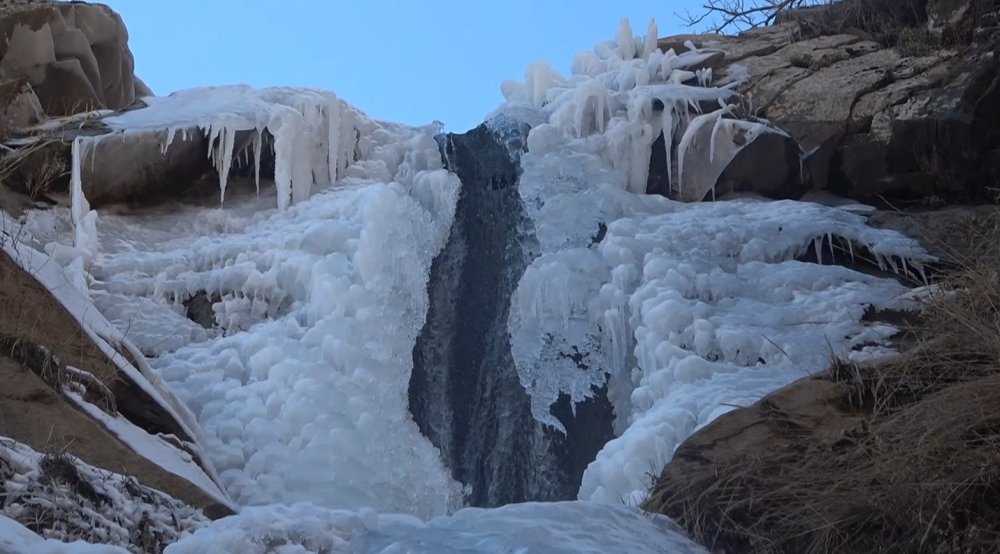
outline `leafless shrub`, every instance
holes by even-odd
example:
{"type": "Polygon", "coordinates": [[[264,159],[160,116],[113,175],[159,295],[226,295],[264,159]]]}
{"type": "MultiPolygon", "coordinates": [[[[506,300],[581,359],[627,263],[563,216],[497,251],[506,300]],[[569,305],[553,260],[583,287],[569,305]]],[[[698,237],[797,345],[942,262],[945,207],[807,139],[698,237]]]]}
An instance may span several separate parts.
{"type": "Polygon", "coordinates": [[[719,33],[737,33],[758,27],[794,20],[801,24],[807,36],[821,33],[848,32],[863,34],[888,45],[894,45],[899,30],[920,24],[926,20],[926,2],[921,0],[706,0],[699,13],[682,16],[689,26],[706,25],[708,30],[719,33]]]}

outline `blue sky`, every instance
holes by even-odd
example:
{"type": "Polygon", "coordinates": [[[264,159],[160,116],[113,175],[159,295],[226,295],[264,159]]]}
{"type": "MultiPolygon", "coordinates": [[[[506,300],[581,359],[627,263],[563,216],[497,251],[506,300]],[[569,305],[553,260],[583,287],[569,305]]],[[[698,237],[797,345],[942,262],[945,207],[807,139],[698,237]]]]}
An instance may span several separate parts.
{"type": "Polygon", "coordinates": [[[449,131],[461,132],[476,125],[503,100],[498,88],[503,79],[521,79],[531,61],[545,60],[566,74],[575,52],[614,37],[621,17],[630,17],[635,34],[643,34],[650,17],[656,17],[661,36],[690,32],[675,14],[698,9],[699,0],[564,1],[558,0],[270,0],[102,0],[121,14],[130,32],[130,45],[136,59],[136,72],[158,95],[196,86],[245,83],[256,86],[289,85],[319,87],[333,91],[373,117],[417,125],[440,119],[449,131]]]}

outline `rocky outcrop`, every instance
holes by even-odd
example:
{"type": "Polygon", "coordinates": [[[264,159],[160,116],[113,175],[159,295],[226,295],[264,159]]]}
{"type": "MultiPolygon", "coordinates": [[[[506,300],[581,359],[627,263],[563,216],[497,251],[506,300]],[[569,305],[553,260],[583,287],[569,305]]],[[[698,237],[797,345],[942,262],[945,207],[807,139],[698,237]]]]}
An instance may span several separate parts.
{"type": "Polygon", "coordinates": [[[996,24],[997,2],[939,1],[930,3],[932,29],[950,28],[949,37],[961,34],[955,29],[976,28],[961,42],[913,29],[901,31],[896,48],[882,45],[856,30],[817,35],[806,17],[790,18],[780,25],[752,30],[737,37],[710,36],[660,39],[660,48],[675,48],[691,39],[697,47],[719,48],[725,52],[725,67],[716,72],[716,78],[733,77],[736,72],[750,75],[740,90],[750,98],[752,112],[787,131],[805,152],[805,168],[812,187],[860,199],[940,197],[947,200],[984,200],[988,195],[984,185],[1000,174],[1000,88],[998,44],[989,29],[996,24]]]}
{"type": "Polygon", "coordinates": [[[133,76],[134,62],[128,46],[128,33],[119,15],[105,5],[37,0],[0,4],[0,80],[26,79],[45,113],[52,117],[96,109],[124,109],[135,101],[137,92],[146,93],[149,89],[133,76]]]}

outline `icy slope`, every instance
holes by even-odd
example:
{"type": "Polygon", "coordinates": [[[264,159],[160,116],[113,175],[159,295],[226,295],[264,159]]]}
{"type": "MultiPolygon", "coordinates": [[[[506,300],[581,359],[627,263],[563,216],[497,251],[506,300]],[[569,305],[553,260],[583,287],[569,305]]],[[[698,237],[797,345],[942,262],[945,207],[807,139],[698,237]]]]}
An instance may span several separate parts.
{"type": "Polygon", "coordinates": [[[645,189],[651,143],[664,131],[668,160],[676,160],[672,181],[675,194],[685,198],[692,174],[703,176],[694,200],[708,192],[732,155],[733,133],[742,124],[747,137],[774,131],[764,122],[739,122],[728,118],[732,106],[701,115],[706,101],[738,100],[727,86],[712,87],[710,69],[698,69],[713,52],[694,49],[681,53],[653,51],[655,24],[645,38],[633,36],[625,23],[616,41],[577,56],[570,79],[561,77],[543,65],[530,67],[524,84],[505,84],[508,102],[497,111],[532,122],[519,190],[533,223],[540,249],[513,296],[508,328],[522,385],[531,393],[535,418],[561,429],[550,409],[561,393],[581,401],[607,382],[609,396],[615,406],[617,438],[606,445],[584,475],[580,498],[613,502],[641,500],[648,485],[648,474],[658,472],[676,448],[693,431],[734,406],[752,402],[777,387],[826,367],[831,356],[868,356],[886,352],[866,345],[880,343],[895,330],[886,326],[869,327],[860,321],[867,307],[902,308],[905,288],[894,280],[874,278],[840,267],[794,261],[802,254],[814,251],[819,261],[866,250],[888,268],[919,280],[921,262],[929,259],[916,244],[895,233],[868,229],[863,218],[847,211],[808,203],[745,200],[687,204],[641,194],[645,189]]]}

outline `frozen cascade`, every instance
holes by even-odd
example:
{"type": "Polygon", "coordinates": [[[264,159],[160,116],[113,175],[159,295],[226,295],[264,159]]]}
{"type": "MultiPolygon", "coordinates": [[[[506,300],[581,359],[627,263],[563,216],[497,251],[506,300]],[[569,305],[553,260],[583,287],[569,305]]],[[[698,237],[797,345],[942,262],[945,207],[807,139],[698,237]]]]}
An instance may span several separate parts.
{"type": "MultiPolygon", "coordinates": [[[[427,310],[426,287],[431,263],[448,238],[460,185],[456,176],[444,170],[432,130],[371,121],[352,109],[329,103],[333,96],[306,90],[232,88],[189,91],[150,101],[150,114],[138,109],[112,119],[123,135],[160,132],[179,141],[194,122],[218,130],[218,153],[228,155],[234,132],[269,132],[275,137],[277,187],[255,192],[244,187],[228,190],[225,208],[187,203],[125,214],[103,213],[99,226],[85,226],[89,212],[76,177],[73,208],[31,213],[25,225],[34,242],[55,251],[89,248],[89,291],[95,305],[150,358],[151,370],[174,390],[195,415],[203,431],[208,455],[229,495],[240,505],[306,501],[333,508],[368,508],[427,517],[446,514],[463,504],[461,490],[408,413],[406,399],[414,344],[427,310]],[[199,294],[214,299],[214,327],[207,330],[185,317],[185,303],[199,294]],[[308,110],[311,128],[294,127],[308,110]],[[281,187],[283,157],[291,185],[281,187]],[[78,229],[68,246],[61,230],[78,229]],[[348,134],[338,129],[335,118],[350,124],[348,134]],[[333,188],[321,185],[336,173],[338,180],[333,188]]],[[[97,140],[119,140],[114,135],[75,142],[75,168],[97,140]]]]}
{"type": "Polygon", "coordinates": [[[251,551],[276,538],[309,551],[368,552],[486,547],[495,552],[558,546],[569,552],[701,551],[661,521],[646,519],[622,504],[642,500],[650,472],[658,472],[682,440],[717,416],[826,365],[831,353],[860,360],[886,354],[882,344],[896,329],[859,321],[867,308],[909,308],[902,284],[840,267],[797,261],[809,251],[825,262],[824,243],[870,252],[884,268],[917,274],[928,257],[916,244],[895,233],[868,228],[863,217],[843,209],[792,201],[732,200],[687,204],[648,194],[651,150],[663,147],[670,194],[700,200],[713,191],[717,171],[738,153],[730,138],[780,132],[762,121],[733,120],[733,79],[719,82],[702,65],[716,53],[709,48],[662,52],[655,48],[656,24],[636,38],[625,21],[615,39],[576,56],[568,79],[543,62],[531,65],[523,81],[502,84],[507,101],[483,126],[459,136],[371,121],[329,93],[297,89],[203,88],[149,101],[151,106],[108,119],[119,135],[163,132],[165,148],[198,132],[207,135],[226,207],[185,205],[125,215],[102,212],[99,226],[82,193],[79,165],[96,138],[74,143],[73,208],[31,213],[26,226],[33,238],[79,274],[100,311],[151,357],[150,367],[192,410],[204,432],[207,450],[228,493],[247,509],[174,545],[168,552],[251,551]],[[257,194],[226,181],[232,166],[253,156],[257,194]],[[185,317],[186,304],[197,296],[209,299],[214,327],[204,329],[185,317]],[[260,151],[273,148],[275,188],[260,188],[260,151]],[[463,503],[481,506],[579,497],[580,501],[459,510],[463,503]],[[540,545],[513,536],[529,524],[540,545]],[[599,520],[610,531],[595,534],[586,523],[599,520]]]}
{"type": "Polygon", "coordinates": [[[470,488],[469,503],[478,506],[492,506],[528,500],[558,500],[574,498],[585,466],[611,435],[611,411],[608,402],[597,397],[572,408],[566,397],[554,411],[568,430],[566,436],[548,428],[532,417],[529,397],[519,383],[506,330],[510,298],[536,247],[517,194],[518,160],[523,149],[527,127],[502,116],[467,133],[444,137],[442,147],[450,168],[458,174],[463,184],[449,243],[434,264],[429,285],[430,307],[427,320],[414,349],[414,369],[410,384],[410,408],[422,431],[439,449],[455,477],[470,488]]]}
{"type": "Polygon", "coordinates": [[[713,190],[718,175],[738,152],[732,137],[740,134],[751,140],[764,133],[782,133],[765,122],[732,120],[731,88],[715,86],[699,66],[713,53],[689,45],[686,53],[650,51],[623,23],[616,40],[576,56],[571,78],[549,75],[549,90],[506,83],[507,102],[496,112],[532,121],[518,189],[538,245],[537,255],[525,270],[511,301],[508,329],[520,383],[530,393],[533,417],[558,430],[566,429],[551,408],[568,395],[573,404],[606,395],[614,407],[614,435],[584,472],[579,498],[611,502],[638,502],[645,496],[649,472],[658,472],[684,438],[733,406],[746,404],[793,380],[826,367],[831,354],[853,358],[885,355],[886,348],[861,346],[883,341],[895,331],[888,325],[866,326],[860,320],[866,308],[908,308],[903,287],[894,280],[867,276],[839,267],[795,261],[821,240],[868,249],[885,268],[915,267],[930,259],[916,243],[896,233],[870,229],[862,216],[809,203],[747,200],[682,204],[657,195],[645,195],[652,148],[659,134],[666,152],[673,195],[698,201],[713,190]]]}

